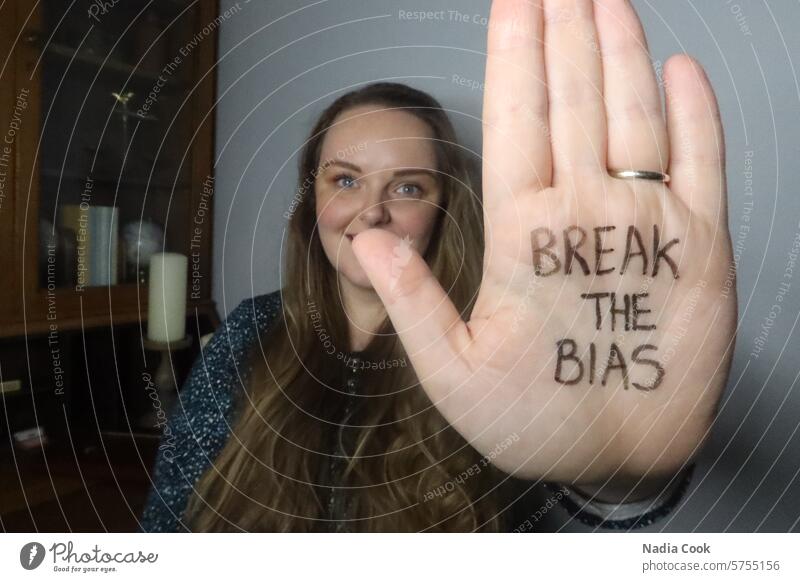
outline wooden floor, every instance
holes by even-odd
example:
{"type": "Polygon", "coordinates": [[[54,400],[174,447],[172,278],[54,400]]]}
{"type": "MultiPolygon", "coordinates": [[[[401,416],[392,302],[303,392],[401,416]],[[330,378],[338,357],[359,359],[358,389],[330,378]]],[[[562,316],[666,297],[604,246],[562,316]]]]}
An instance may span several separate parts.
{"type": "Polygon", "coordinates": [[[156,438],[105,437],[95,445],[90,445],[74,451],[69,445],[48,445],[44,451],[20,451],[4,448],[0,456],[0,528],[5,532],[127,532],[138,531],[138,522],[150,485],[150,474],[158,443],[156,438]]]}

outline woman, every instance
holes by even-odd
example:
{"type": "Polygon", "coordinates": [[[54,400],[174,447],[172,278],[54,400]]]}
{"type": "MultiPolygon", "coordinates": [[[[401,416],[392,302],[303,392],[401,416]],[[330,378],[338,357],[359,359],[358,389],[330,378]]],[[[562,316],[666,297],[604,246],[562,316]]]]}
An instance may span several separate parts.
{"type": "Polygon", "coordinates": [[[586,523],[623,528],[650,523],[670,510],[684,489],[690,463],[707,432],[728,368],[736,304],[714,292],[723,286],[731,244],[723,226],[710,220],[721,206],[719,167],[713,166],[712,139],[722,137],[717,118],[699,116],[711,89],[704,77],[690,78],[692,62],[678,57],[665,65],[668,101],[683,108],[669,115],[669,132],[686,132],[694,138],[677,149],[652,101],[658,90],[636,15],[627,3],[582,1],[533,3],[504,0],[492,4],[484,120],[483,217],[487,240],[484,254],[479,206],[451,125],[435,99],[402,85],[379,83],[341,97],[321,115],[301,155],[298,193],[291,216],[284,289],[243,303],[234,311],[197,362],[162,442],[154,489],[144,515],[144,530],[247,531],[519,531],[539,520],[544,506],[532,487],[542,479],[574,484],[551,495],[586,523]],[[676,321],[692,301],[690,327],[708,331],[701,347],[695,334],[678,337],[676,321]],[[710,250],[715,264],[688,261],[684,251],[699,244],[710,250]],[[635,183],[610,168],[648,169],[635,183]],[[605,88],[605,103],[580,87],[594,82],[605,88]],[[609,57],[603,60],[584,39],[596,37],[609,57]],[[651,101],[634,110],[629,92],[651,101]],[[622,63],[642,74],[621,78],[622,63]],[[673,193],[665,185],[667,168],[672,175],[673,193]],[[576,315],[591,315],[590,326],[576,320],[576,315]],[[669,343],[669,359],[658,350],[669,343]]]}

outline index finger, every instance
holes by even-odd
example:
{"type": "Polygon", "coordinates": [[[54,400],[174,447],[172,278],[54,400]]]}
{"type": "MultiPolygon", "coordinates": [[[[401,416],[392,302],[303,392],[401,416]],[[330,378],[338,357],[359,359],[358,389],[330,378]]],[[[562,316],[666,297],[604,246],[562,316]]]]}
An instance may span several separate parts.
{"type": "Polygon", "coordinates": [[[483,194],[486,207],[491,208],[507,197],[532,188],[540,189],[550,186],[552,175],[547,91],[544,60],[542,0],[493,0],[491,8],[488,36],[483,111],[483,194]]]}

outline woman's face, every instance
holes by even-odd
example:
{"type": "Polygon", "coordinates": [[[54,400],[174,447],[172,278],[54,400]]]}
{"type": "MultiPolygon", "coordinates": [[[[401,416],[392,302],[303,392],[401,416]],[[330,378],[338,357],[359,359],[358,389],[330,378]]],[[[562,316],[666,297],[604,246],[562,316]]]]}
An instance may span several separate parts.
{"type": "Polygon", "coordinates": [[[440,207],[442,195],[431,131],[426,123],[410,113],[373,106],[358,106],[342,112],[324,138],[315,182],[316,212],[321,243],[329,260],[340,276],[359,287],[372,288],[371,284],[354,255],[351,244],[353,236],[369,228],[385,229],[406,240],[423,256],[428,246],[440,207]]]}

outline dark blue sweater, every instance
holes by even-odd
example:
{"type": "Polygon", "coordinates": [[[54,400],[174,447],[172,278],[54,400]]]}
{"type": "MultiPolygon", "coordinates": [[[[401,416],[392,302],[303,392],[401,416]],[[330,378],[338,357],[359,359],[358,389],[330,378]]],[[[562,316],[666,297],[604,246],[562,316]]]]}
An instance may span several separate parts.
{"type": "MultiPolygon", "coordinates": [[[[141,521],[141,529],[146,532],[189,531],[188,525],[183,522],[182,515],[196,482],[211,465],[227,439],[233,422],[234,404],[238,391],[245,389],[244,381],[251,349],[280,313],[281,305],[280,290],[244,301],[234,310],[198,356],[176,403],[169,412],[154,468],[154,487],[150,490],[141,521]]],[[[604,520],[572,501],[565,489],[556,486],[519,480],[523,492],[508,514],[509,531],[544,531],[558,527],[553,519],[559,511],[564,521],[576,520],[588,526],[609,529],[632,529],[652,524],[670,512],[682,497],[691,473],[687,471],[680,485],[667,500],[634,517],[616,521],[604,520]]]]}

